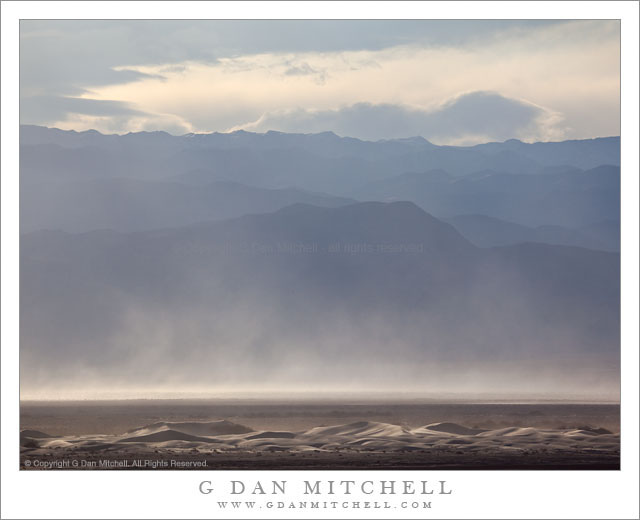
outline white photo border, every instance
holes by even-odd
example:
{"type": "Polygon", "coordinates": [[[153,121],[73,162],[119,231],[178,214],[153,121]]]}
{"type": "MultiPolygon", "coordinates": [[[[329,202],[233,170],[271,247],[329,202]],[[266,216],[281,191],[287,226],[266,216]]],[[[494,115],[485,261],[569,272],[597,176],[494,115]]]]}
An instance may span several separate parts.
{"type": "MultiPolygon", "coordinates": [[[[2,427],[1,446],[2,518],[385,518],[638,518],[638,101],[638,3],[597,1],[537,2],[149,2],[2,2],[2,176],[2,427]],[[19,19],[151,19],[240,19],[250,17],[254,19],[366,18],[371,19],[456,19],[462,14],[469,19],[621,19],[622,267],[622,372],[621,471],[252,471],[159,471],[35,472],[19,471],[19,390],[18,386],[19,326],[18,140],[19,116],[19,19]],[[219,510],[217,500],[227,500],[230,480],[251,481],[288,480],[290,489],[300,490],[302,480],[413,480],[446,481],[453,493],[445,496],[432,496],[432,509],[280,509],[276,508],[219,510]],[[211,481],[214,492],[208,495],[198,492],[201,481],[211,481]]],[[[309,499],[293,491],[286,496],[286,502],[309,499]]],[[[383,495],[368,500],[385,500],[383,495]]]]}

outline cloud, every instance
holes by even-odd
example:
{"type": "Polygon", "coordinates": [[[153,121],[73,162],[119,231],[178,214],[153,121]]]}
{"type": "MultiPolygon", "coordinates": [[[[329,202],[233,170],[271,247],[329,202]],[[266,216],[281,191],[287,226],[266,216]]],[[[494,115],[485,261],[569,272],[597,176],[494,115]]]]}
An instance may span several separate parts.
{"type": "Polygon", "coordinates": [[[298,64],[292,64],[282,73],[286,76],[309,76],[313,77],[316,82],[323,85],[327,77],[327,73],[325,69],[316,69],[311,66],[306,62],[302,62],[298,64]]]}
{"type": "Polygon", "coordinates": [[[80,114],[103,117],[108,116],[141,115],[140,111],[133,109],[128,103],[112,100],[100,100],[84,98],[61,96],[32,96],[22,100],[23,104],[21,117],[24,122],[29,123],[33,121],[56,121],[66,119],[69,114],[80,114]]]}
{"type": "Polygon", "coordinates": [[[20,31],[22,58],[28,62],[38,60],[44,67],[49,78],[64,78],[55,71],[71,73],[66,79],[72,84],[96,71],[117,66],[156,65],[192,60],[209,63],[225,58],[264,53],[278,53],[335,52],[369,50],[375,51],[401,45],[416,44],[432,46],[473,44],[491,37],[494,33],[508,30],[519,31],[556,25],[562,21],[543,20],[247,20],[21,20],[20,31]]]}
{"type": "MultiPolygon", "coordinates": [[[[575,139],[618,134],[619,130],[620,48],[620,22],[615,20],[549,21],[422,21],[418,20],[376,21],[251,21],[78,21],[26,21],[21,23],[21,108],[33,124],[52,124],[43,117],[37,120],[38,109],[48,116],[56,107],[27,106],[41,96],[58,96],[122,102],[146,114],[172,116],[180,125],[198,132],[225,131],[254,122],[253,127],[300,128],[322,120],[332,124],[334,130],[370,138],[422,134],[446,144],[473,142],[478,138],[575,139]],[[450,107],[438,104],[458,93],[499,93],[494,111],[490,99],[459,99],[450,107]],[[386,124],[366,128],[380,120],[372,115],[377,111],[391,118],[386,124]],[[455,129],[461,120],[470,123],[465,136],[455,129]],[[375,133],[388,126],[389,134],[375,133]]],[[[125,115],[113,115],[118,121],[109,122],[106,115],[95,121],[101,132],[120,126],[125,115]]],[[[70,126],[80,120],[75,116],[53,122],[59,128],[87,129],[70,126]]]]}
{"type": "Polygon", "coordinates": [[[267,113],[255,122],[237,127],[242,129],[261,132],[271,130],[287,132],[312,133],[330,130],[338,134],[371,140],[417,136],[422,136],[434,142],[466,144],[491,140],[504,140],[515,137],[544,139],[562,134],[561,117],[546,109],[525,101],[506,97],[494,92],[479,91],[462,94],[430,109],[394,104],[358,103],[335,110],[313,110],[298,109],[267,113]]]}
{"type": "Polygon", "coordinates": [[[52,126],[76,129],[80,131],[98,128],[100,132],[110,134],[124,134],[130,132],[153,131],[163,131],[173,135],[182,135],[195,131],[190,123],[176,115],[170,114],[160,114],[142,113],[130,115],[96,116],[77,113],[69,113],[65,120],[52,126]]]}
{"type": "Polygon", "coordinates": [[[79,130],[96,129],[109,133],[126,133],[130,131],[149,131],[162,130],[175,135],[182,135],[193,131],[193,127],[177,115],[152,113],[135,109],[129,103],[112,100],[99,100],[95,99],[60,96],[35,96],[21,100],[21,123],[26,124],[46,124],[57,127],[60,122],[66,123],[60,126],[75,128],[79,130]]]}

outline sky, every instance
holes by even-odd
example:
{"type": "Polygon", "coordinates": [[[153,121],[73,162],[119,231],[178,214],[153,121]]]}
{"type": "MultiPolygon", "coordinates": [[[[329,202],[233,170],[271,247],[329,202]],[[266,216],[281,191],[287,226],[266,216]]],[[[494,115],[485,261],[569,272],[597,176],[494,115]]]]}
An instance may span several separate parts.
{"type": "Polygon", "coordinates": [[[242,130],[261,132],[272,130],[307,133],[325,131],[370,140],[421,136],[437,144],[463,145],[516,138],[525,141],[552,141],[620,135],[620,23],[616,20],[549,21],[393,20],[225,20],[21,20],[20,25],[20,123],[78,130],[95,129],[106,134],[163,130],[175,135],[242,130]]]}

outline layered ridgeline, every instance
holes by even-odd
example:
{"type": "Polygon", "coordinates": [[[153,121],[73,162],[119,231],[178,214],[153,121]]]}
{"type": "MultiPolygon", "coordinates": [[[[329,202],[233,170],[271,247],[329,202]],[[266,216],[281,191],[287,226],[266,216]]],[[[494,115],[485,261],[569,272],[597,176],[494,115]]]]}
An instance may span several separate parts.
{"type": "Polygon", "coordinates": [[[534,227],[525,226],[484,215],[475,215],[460,215],[444,220],[452,225],[464,236],[478,246],[487,247],[513,244],[527,242],[537,242],[560,245],[568,245],[610,251],[620,251],[620,220],[606,220],[577,228],[567,228],[556,225],[542,225],[534,227]]]}
{"type": "Polygon", "coordinates": [[[48,228],[75,232],[103,229],[133,231],[187,225],[206,220],[233,218],[244,214],[270,212],[298,202],[335,208],[358,200],[411,201],[438,218],[445,218],[477,246],[492,246],[533,241],[619,251],[620,189],[619,137],[587,140],[528,144],[516,140],[466,147],[436,146],[421,138],[402,139],[372,142],[338,136],[329,132],[318,134],[249,133],[243,132],[172,136],[162,132],[103,135],[94,131],[72,132],[25,125],[21,129],[21,230],[25,232],[48,228]]]}
{"type": "Polygon", "coordinates": [[[41,231],[24,234],[21,241],[21,383],[26,396],[61,387],[83,391],[96,386],[124,391],[131,389],[181,388],[185,390],[274,389],[463,392],[531,392],[536,394],[616,397],[619,357],[619,254],[585,249],[532,243],[493,248],[476,248],[453,228],[409,202],[386,203],[368,202],[329,208],[298,204],[271,213],[177,228],[138,232],[93,231],[76,235],[61,231],[41,231]]]}
{"type": "Polygon", "coordinates": [[[174,136],[162,132],[108,135],[23,126],[21,130],[20,194],[21,258],[21,387],[25,397],[55,395],[58,389],[77,395],[112,389],[132,395],[169,388],[187,391],[350,390],[356,391],[507,392],[616,398],[618,388],[620,271],[619,266],[620,192],[619,138],[528,144],[513,140],[470,147],[436,146],[421,138],[368,142],[327,133],[306,135],[236,133],[174,136]]]}

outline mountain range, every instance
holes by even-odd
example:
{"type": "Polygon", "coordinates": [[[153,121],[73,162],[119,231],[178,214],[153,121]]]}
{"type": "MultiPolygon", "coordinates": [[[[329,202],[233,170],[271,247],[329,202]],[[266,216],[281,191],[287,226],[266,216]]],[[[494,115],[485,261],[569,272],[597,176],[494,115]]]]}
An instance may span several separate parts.
{"type": "MultiPolygon", "coordinates": [[[[307,203],[330,207],[357,201],[411,201],[438,218],[448,219],[471,214],[482,215],[522,226],[567,228],[553,235],[551,242],[615,250],[619,242],[620,194],[619,138],[529,144],[514,140],[470,147],[435,146],[422,138],[369,142],[328,133],[303,135],[297,134],[237,132],[174,136],[159,131],[106,136],[95,131],[77,132],[30,126],[21,126],[21,228],[23,232],[46,228],[80,232],[101,228],[133,231],[272,211],[294,203],[307,203]],[[596,241],[568,237],[588,228],[600,230],[596,241]]],[[[523,234],[523,240],[546,240],[547,234],[523,234]]],[[[489,244],[511,243],[506,237],[489,244]]]]}
{"type": "Polygon", "coordinates": [[[513,141],[468,147],[436,146],[421,138],[368,142],[327,133],[307,135],[236,133],[176,136],[160,132],[115,136],[23,126],[21,130],[20,211],[21,374],[25,385],[45,385],[72,372],[78,385],[86,378],[138,383],[148,388],[166,383],[208,385],[258,385],[269,382],[350,381],[366,374],[412,385],[446,376],[471,385],[479,373],[493,380],[504,376],[534,386],[541,376],[560,385],[615,384],[619,362],[620,321],[620,175],[618,138],[530,144],[513,141]]]}

